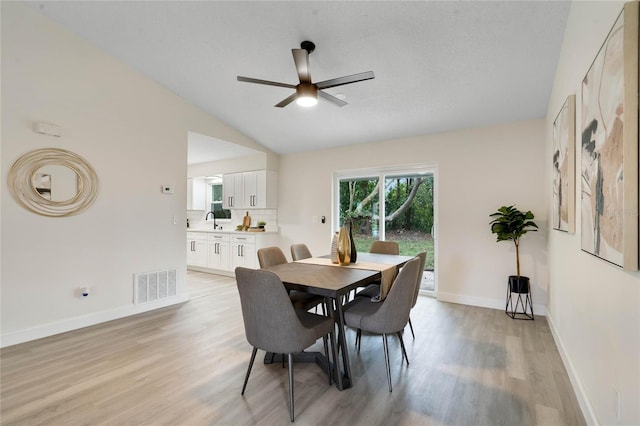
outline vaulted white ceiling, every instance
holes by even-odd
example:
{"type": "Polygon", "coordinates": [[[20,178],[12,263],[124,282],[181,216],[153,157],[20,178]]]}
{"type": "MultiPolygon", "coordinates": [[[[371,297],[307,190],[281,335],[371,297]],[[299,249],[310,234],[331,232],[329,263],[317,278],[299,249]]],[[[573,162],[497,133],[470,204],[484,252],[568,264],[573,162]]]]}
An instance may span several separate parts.
{"type": "Polygon", "coordinates": [[[568,14],[568,1],[327,1],[239,2],[200,1],[148,2],[107,1],[57,2],[46,1],[29,4],[80,36],[217,117],[277,153],[288,153],[483,126],[544,117],[568,14]],[[316,107],[305,109],[293,103],[282,109],[273,106],[292,93],[291,89],[237,82],[236,75],[298,84],[291,52],[304,40],[312,40],[318,47],[309,57],[313,82],[370,70],[375,73],[375,79],[326,90],[332,94],[343,94],[348,105],[341,108],[321,100],[316,107]]]}

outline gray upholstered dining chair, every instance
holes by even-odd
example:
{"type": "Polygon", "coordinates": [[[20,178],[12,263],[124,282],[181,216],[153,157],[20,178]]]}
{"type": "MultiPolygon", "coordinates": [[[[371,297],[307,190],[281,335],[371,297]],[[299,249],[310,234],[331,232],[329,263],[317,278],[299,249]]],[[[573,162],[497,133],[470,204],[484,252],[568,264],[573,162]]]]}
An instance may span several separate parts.
{"type": "MultiPolygon", "coordinates": [[[[333,364],[337,361],[333,318],[326,317],[306,312],[295,310],[290,302],[283,284],[277,275],[269,271],[238,267],[235,271],[247,341],[253,348],[241,393],[244,395],[253,364],[258,349],[268,352],[284,354],[288,354],[289,392],[290,418],[294,422],[294,391],[293,368],[293,354],[301,352],[313,344],[322,336],[328,365],[329,359],[327,335],[331,341],[333,364]]],[[[332,382],[331,368],[328,368],[330,386],[332,382]]]]}
{"type": "MultiPolygon", "coordinates": [[[[418,275],[412,304],[411,309],[415,307],[419,293],[425,267],[427,254],[426,252],[421,252],[417,256],[420,260],[420,266],[418,275]]],[[[415,335],[410,316],[408,321],[413,338],[415,340],[415,335]]]]}
{"type": "Polygon", "coordinates": [[[261,268],[282,264],[288,263],[288,261],[280,248],[275,246],[273,247],[268,247],[257,250],[257,255],[259,262],[261,268]]]}
{"type": "MultiPolygon", "coordinates": [[[[306,311],[319,305],[324,303],[324,297],[315,295],[301,291],[293,290],[289,292],[289,298],[296,309],[306,311]]],[[[260,249],[257,251],[257,255],[261,269],[271,266],[288,263],[287,259],[282,251],[279,247],[274,246],[260,249]]]]}
{"type": "Polygon", "coordinates": [[[399,246],[398,242],[392,241],[383,241],[377,240],[372,242],[371,247],[370,245],[369,253],[390,254],[395,255],[399,255],[399,246]]]}
{"type": "Polygon", "coordinates": [[[387,334],[397,334],[401,344],[403,357],[409,362],[404,345],[402,333],[408,321],[420,267],[420,259],[416,257],[405,264],[401,269],[384,301],[380,302],[374,302],[366,298],[357,298],[345,306],[344,319],[347,326],[358,330],[358,336],[361,331],[382,335],[384,350],[389,391],[392,391],[387,334]]]}
{"type": "MultiPolygon", "coordinates": [[[[369,253],[399,255],[399,243],[394,241],[383,241],[377,240],[372,242],[371,247],[370,245],[369,253]]],[[[376,282],[366,286],[363,290],[355,293],[355,297],[362,297],[371,298],[380,295],[380,282],[376,282]]]]}
{"type": "Polygon", "coordinates": [[[300,260],[309,258],[313,257],[310,251],[306,245],[304,244],[293,244],[290,248],[293,261],[300,260]]]}

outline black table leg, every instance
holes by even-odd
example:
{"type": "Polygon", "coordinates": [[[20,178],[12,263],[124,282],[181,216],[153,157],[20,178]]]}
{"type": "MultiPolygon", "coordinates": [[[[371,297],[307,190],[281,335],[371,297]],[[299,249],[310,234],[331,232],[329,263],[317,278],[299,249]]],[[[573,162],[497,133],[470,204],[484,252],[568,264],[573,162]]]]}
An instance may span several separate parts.
{"type": "MultiPolygon", "coordinates": [[[[344,382],[345,378],[340,368],[339,361],[337,358],[334,362],[334,376],[336,379],[336,386],[341,390],[345,389],[344,382]]],[[[333,308],[333,301],[329,301],[327,304],[329,316],[333,318],[336,325],[340,328],[339,322],[336,318],[336,313],[333,308]]],[[[334,342],[337,346],[335,353],[337,354],[340,353],[340,348],[341,344],[339,339],[340,333],[340,329],[338,329],[338,337],[337,342],[334,342]]]]}
{"type": "MultiPolygon", "coordinates": [[[[336,299],[336,311],[333,307],[331,302],[327,304],[329,316],[333,318],[338,329],[337,342],[336,344],[337,348],[336,353],[342,353],[342,358],[344,369],[344,373],[340,368],[340,363],[338,358],[332,363],[329,357],[319,352],[305,352],[294,354],[294,362],[316,362],[321,368],[329,373],[329,369],[334,372],[334,376],[336,379],[336,388],[343,390],[351,387],[351,374],[346,342],[343,313],[341,304],[339,299],[336,299]]],[[[278,363],[283,361],[283,355],[266,352],[264,359],[264,364],[278,363]]]]}
{"type": "Polygon", "coordinates": [[[341,350],[343,363],[344,367],[344,383],[344,388],[351,387],[351,375],[347,344],[346,339],[344,321],[344,316],[341,302],[339,296],[336,300],[336,307],[337,313],[336,323],[338,327],[338,345],[341,350]]]}

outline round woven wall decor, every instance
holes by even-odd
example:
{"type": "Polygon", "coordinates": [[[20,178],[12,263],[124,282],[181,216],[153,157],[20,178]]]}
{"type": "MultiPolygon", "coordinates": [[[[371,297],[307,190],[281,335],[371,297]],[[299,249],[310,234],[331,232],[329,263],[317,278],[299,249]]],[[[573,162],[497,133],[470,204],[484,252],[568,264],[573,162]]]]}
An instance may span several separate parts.
{"type": "Polygon", "coordinates": [[[53,148],[47,148],[31,151],[21,156],[12,166],[9,172],[8,179],[9,188],[16,201],[25,208],[40,215],[52,217],[61,217],[74,215],[79,213],[91,206],[97,197],[98,191],[98,177],[91,165],[82,157],[70,151],[53,148]],[[77,175],[77,193],[69,199],[60,201],[47,199],[37,191],[35,181],[38,170],[47,166],[60,166],[68,168],[77,175]]]}

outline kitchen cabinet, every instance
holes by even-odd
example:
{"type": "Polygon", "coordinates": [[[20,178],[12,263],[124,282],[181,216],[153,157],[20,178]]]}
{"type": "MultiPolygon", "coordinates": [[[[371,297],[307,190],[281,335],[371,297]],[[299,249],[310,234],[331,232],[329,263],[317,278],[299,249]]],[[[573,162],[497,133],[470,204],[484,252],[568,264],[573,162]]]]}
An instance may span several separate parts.
{"type": "Polygon", "coordinates": [[[227,174],[223,176],[223,208],[227,209],[264,208],[277,208],[277,173],[269,170],[259,170],[246,172],[227,174]]]}
{"type": "Polygon", "coordinates": [[[208,245],[208,262],[207,267],[213,269],[227,271],[230,267],[230,247],[229,234],[213,233],[209,234],[208,245]]]}
{"type": "Polygon", "coordinates": [[[208,261],[207,250],[208,248],[208,237],[206,233],[192,232],[187,232],[187,265],[203,267],[208,267],[208,261]]]}
{"type": "Polygon", "coordinates": [[[277,208],[277,173],[267,170],[260,170],[258,171],[246,172],[242,173],[243,183],[243,208],[277,208]]]}
{"type": "Polygon", "coordinates": [[[205,210],[206,198],[206,184],[204,178],[187,178],[187,210],[205,210]]]}
{"type": "Polygon", "coordinates": [[[187,232],[187,269],[230,276],[234,276],[235,268],[239,266],[250,268],[259,268],[259,263],[257,257],[257,249],[278,245],[279,237],[278,233],[269,233],[259,232],[255,233],[228,231],[216,231],[212,230],[191,231],[187,232]]]}
{"type": "Polygon", "coordinates": [[[257,260],[256,251],[255,236],[251,235],[235,235],[231,237],[231,269],[235,270],[236,267],[240,266],[248,268],[257,268],[257,260]]]}
{"type": "Polygon", "coordinates": [[[242,173],[223,174],[223,209],[243,208],[242,201],[243,203],[243,188],[242,173]]]}

